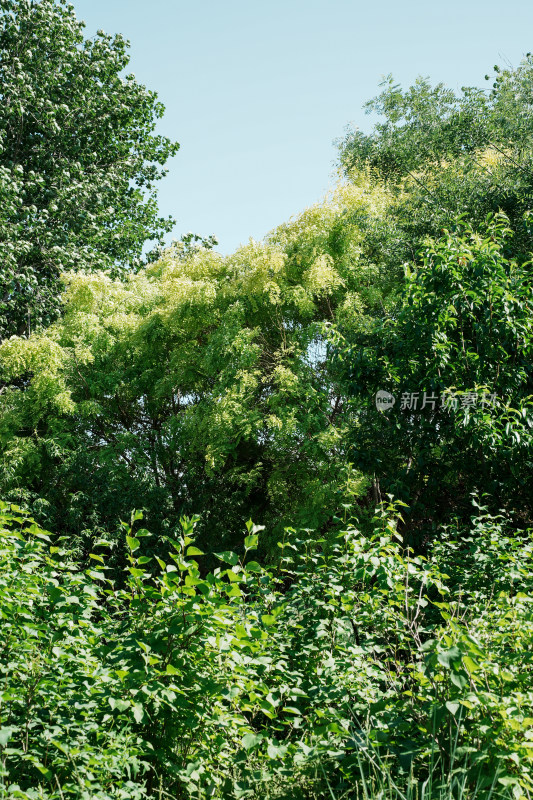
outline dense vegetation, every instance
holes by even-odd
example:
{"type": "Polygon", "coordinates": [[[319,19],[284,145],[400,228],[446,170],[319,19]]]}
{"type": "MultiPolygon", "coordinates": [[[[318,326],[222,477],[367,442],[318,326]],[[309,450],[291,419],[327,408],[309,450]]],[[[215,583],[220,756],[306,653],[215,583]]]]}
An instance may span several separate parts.
{"type": "Polygon", "coordinates": [[[126,41],[120,36],[111,37],[101,32],[91,39],[83,38],[83,24],[77,20],[72,6],[50,0],[0,0],[0,254],[2,269],[0,276],[0,337],[25,334],[56,317],[60,307],[61,272],[82,269],[87,271],[111,269],[117,274],[139,263],[146,240],[160,241],[173,223],[158,216],[154,183],[165,174],[162,167],[179,146],[154,133],[155,124],[164,111],[155,94],[136,82],[134,76],[121,77],[129,61],[126,41]]]}
{"type": "Polygon", "coordinates": [[[216,252],[213,240],[190,236],[139,264],[142,246],[167,228],[157,215],[153,183],[176,146],[153,135],[154,120],[162,111],[154,95],[120,74],[128,59],[122,38],[85,41],[71,7],[48,0],[1,2],[0,43],[4,106],[0,120],[3,208],[0,243],[4,251],[0,395],[0,792],[7,798],[402,798],[530,798],[533,791],[533,562],[533,333],[531,192],[533,59],[495,75],[489,90],[465,89],[459,96],[423,80],[404,92],[390,80],[371,106],[382,119],[368,135],[350,131],[339,145],[339,186],[325,201],[227,257],[216,252]],[[80,89],[62,103],[60,74],[80,89]],[[83,142],[72,135],[71,116],[88,128],[83,142]],[[54,53],[28,46],[42,38],[54,53]]]}
{"type": "Polygon", "coordinates": [[[194,545],[194,521],[182,521],[164,559],[142,555],[150,534],[125,525],[120,539],[96,541],[91,568],[80,572],[74,555],[15,508],[3,508],[0,551],[3,628],[2,726],[0,734],[5,796],[54,798],[233,797],[311,798],[357,796],[357,787],[404,798],[407,783],[423,797],[489,796],[511,786],[517,799],[531,791],[532,667],[525,655],[532,644],[533,551],[530,539],[479,507],[469,530],[452,527],[432,544],[427,559],[405,551],[398,533],[396,507],[386,505],[366,533],[342,523],[327,539],[287,529],[276,568],[268,569],[252,558],[260,533],[249,523],[242,559],[229,550],[218,554],[219,567],[205,573],[200,567],[202,552],[194,545]],[[113,547],[126,553],[125,577],[108,566],[113,547]]]}

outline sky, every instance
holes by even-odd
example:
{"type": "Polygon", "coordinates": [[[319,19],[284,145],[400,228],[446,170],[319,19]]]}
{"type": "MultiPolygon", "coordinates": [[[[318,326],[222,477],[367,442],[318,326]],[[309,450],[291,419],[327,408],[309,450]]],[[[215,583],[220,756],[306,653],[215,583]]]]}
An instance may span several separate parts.
{"type": "Polygon", "coordinates": [[[131,43],[130,70],[142,84],[157,92],[167,109],[157,131],[181,143],[179,152],[169,164],[169,173],[159,184],[160,212],[177,220],[171,239],[189,231],[205,236],[216,235],[221,253],[230,253],[251,237],[258,240],[275,227],[321,199],[335,183],[337,150],[334,144],[349,124],[369,132],[373,121],[363,110],[364,103],[379,92],[379,82],[390,73],[407,88],[420,74],[457,90],[466,85],[487,86],[484,77],[495,65],[516,65],[533,47],[533,2],[529,0],[449,0],[445,3],[413,0],[365,0],[112,0],[72,0],[78,17],[86,22],[86,37],[99,30],[123,34],[131,43]]]}

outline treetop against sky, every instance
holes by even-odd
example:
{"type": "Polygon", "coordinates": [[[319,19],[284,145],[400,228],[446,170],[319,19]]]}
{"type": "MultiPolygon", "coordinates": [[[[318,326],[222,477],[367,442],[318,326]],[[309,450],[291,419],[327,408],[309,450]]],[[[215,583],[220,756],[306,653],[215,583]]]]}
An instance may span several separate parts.
{"type": "Polygon", "coordinates": [[[369,132],[376,118],[364,116],[363,103],[376,94],[382,77],[390,73],[406,87],[420,74],[445,83],[457,92],[462,85],[484,85],[483,76],[496,63],[517,65],[532,45],[528,33],[533,28],[533,5],[516,0],[507,3],[504,15],[495,0],[430,4],[416,0],[405,2],[360,3],[353,0],[273,0],[268,3],[249,3],[243,0],[184,2],[152,1],[149,14],[142,0],[74,0],[76,13],[87,22],[86,35],[92,35],[99,29],[122,33],[131,43],[131,68],[140,82],[157,91],[167,110],[157,129],[182,145],[180,152],[170,163],[170,173],[159,189],[162,216],[172,215],[178,220],[174,236],[190,230],[203,235],[216,234],[221,252],[229,253],[251,236],[257,239],[290,216],[317,201],[334,181],[336,153],[333,142],[349,123],[369,132]]]}

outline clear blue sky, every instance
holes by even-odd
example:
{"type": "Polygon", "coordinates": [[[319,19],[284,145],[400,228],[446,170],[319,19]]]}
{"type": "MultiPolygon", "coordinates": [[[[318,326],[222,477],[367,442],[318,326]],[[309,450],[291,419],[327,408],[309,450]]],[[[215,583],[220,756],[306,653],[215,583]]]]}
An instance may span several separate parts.
{"type": "Polygon", "coordinates": [[[517,65],[526,52],[533,49],[533,2],[529,0],[449,0],[445,3],[413,0],[365,0],[149,0],[73,0],[78,16],[87,23],[86,35],[93,35],[100,28],[109,33],[121,32],[131,43],[131,70],[140,82],[157,91],[167,110],[158,130],[178,140],[182,146],[159,190],[161,211],[178,219],[174,237],[190,230],[203,235],[216,234],[225,254],[250,237],[259,239],[272,228],[321,198],[331,184],[336,153],[333,143],[349,122],[367,131],[371,123],[361,108],[365,101],[376,94],[381,77],[388,73],[407,86],[420,74],[458,89],[464,85],[486,85],[483,78],[495,63],[517,65]]]}

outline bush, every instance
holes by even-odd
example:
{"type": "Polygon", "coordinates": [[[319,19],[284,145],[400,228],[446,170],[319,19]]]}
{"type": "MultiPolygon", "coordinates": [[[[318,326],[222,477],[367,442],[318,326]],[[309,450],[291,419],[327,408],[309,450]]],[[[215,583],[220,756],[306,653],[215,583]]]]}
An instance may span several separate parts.
{"type": "MultiPolygon", "coordinates": [[[[251,559],[260,531],[249,522],[242,559],[232,552],[218,553],[221,566],[204,575],[199,566],[193,520],[182,519],[180,534],[167,542],[166,560],[142,555],[149,533],[126,524],[127,577],[111,575],[104,555],[93,553],[94,567],[81,573],[69,559],[69,552],[16,507],[2,506],[0,541],[0,593],[2,621],[0,738],[3,796],[24,798],[351,797],[370,788],[395,796],[488,796],[511,790],[515,798],[527,797],[532,787],[533,699],[530,658],[533,642],[532,536],[513,538],[503,518],[492,518],[480,507],[469,531],[447,528],[426,558],[412,555],[397,532],[398,508],[392,503],[381,508],[368,535],[345,523],[327,540],[287,529],[279,566],[267,570],[251,559]]],[[[108,545],[103,539],[95,549],[104,554],[108,545]]]]}

